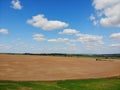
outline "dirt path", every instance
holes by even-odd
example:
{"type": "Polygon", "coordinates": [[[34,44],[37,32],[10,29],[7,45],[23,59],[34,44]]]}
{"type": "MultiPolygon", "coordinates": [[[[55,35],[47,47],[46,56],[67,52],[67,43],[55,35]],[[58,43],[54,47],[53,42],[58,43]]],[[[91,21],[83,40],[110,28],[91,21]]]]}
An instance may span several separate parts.
{"type": "Polygon", "coordinates": [[[26,81],[49,81],[58,80],[75,79],[80,79],[95,78],[108,77],[120,75],[120,60],[110,61],[96,61],[95,59],[91,58],[79,58],[67,57],[41,56],[20,55],[0,55],[0,80],[9,80],[26,81]]]}

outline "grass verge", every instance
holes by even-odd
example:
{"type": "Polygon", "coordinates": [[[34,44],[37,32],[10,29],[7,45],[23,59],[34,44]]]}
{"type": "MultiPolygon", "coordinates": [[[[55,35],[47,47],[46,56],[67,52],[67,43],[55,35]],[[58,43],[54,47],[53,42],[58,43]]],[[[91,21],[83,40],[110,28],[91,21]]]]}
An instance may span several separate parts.
{"type": "Polygon", "coordinates": [[[30,81],[30,82],[9,81],[0,81],[0,90],[120,90],[120,77],[112,77],[114,78],[98,79],[94,79],[78,80],[71,80],[61,81],[45,82],[36,82],[38,81],[34,82],[30,81]]]}

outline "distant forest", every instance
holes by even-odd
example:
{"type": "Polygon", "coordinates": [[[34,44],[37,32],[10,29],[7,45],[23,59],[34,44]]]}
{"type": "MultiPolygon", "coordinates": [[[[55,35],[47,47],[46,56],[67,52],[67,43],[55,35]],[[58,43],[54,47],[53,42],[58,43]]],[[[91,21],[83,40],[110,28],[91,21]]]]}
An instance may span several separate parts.
{"type": "Polygon", "coordinates": [[[107,58],[105,59],[112,58],[120,58],[120,54],[69,54],[55,53],[42,53],[38,54],[32,53],[0,53],[0,54],[4,54],[17,55],[33,55],[46,56],[59,56],[72,57],[96,57],[94,58],[98,57],[107,58]]]}

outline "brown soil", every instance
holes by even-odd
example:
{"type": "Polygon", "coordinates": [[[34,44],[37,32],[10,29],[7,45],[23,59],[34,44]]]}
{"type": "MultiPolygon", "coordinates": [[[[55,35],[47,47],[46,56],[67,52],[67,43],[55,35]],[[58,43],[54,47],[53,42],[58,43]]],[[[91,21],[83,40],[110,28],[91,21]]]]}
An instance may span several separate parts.
{"type": "Polygon", "coordinates": [[[95,59],[91,58],[85,58],[69,57],[45,56],[39,56],[21,55],[0,55],[0,80],[7,80],[24,81],[49,81],[58,80],[75,79],[81,79],[96,78],[100,78],[107,77],[116,76],[120,75],[120,60],[108,61],[96,61],[95,59]]]}

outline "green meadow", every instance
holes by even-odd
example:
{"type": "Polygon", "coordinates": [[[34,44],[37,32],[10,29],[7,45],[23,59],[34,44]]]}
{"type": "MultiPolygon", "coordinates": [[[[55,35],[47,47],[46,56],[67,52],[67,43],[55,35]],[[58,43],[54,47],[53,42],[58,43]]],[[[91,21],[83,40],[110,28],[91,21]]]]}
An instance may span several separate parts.
{"type": "Polygon", "coordinates": [[[98,79],[93,79],[77,80],[73,80],[57,81],[47,82],[37,81],[35,82],[31,81],[30,82],[28,81],[24,82],[20,81],[0,81],[0,90],[120,90],[120,77],[116,77],[112,78],[98,79]]]}

